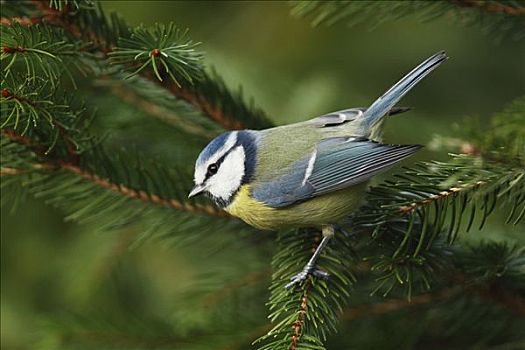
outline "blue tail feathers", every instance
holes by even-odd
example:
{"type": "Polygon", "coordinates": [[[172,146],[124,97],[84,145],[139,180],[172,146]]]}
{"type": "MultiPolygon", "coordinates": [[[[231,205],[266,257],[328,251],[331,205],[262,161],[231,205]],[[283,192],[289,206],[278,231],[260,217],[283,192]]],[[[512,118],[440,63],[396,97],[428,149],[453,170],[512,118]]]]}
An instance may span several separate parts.
{"type": "Polygon", "coordinates": [[[398,101],[421,80],[448,58],[444,50],[433,55],[419,65],[406,75],[379,98],[373,102],[360,118],[363,123],[363,127],[367,130],[372,127],[385,116],[398,101]]]}

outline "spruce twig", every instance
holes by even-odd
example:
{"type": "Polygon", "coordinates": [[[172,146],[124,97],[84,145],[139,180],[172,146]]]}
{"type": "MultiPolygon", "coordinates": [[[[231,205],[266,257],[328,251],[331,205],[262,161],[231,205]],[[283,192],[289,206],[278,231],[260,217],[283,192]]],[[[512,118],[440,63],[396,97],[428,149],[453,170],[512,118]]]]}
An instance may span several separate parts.
{"type": "Polygon", "coordinates": [[[499,14],[516,15],[516,16],[525,14],[525,7],[512,6],[503,2],[482,1],[478,0],[452,0],[452,4],[453,3],[460,7],[473,8],[486,12],[491,13],[499,14]]]}
{"type": "MultiPolygon", "coordinates": [[[[162,74],[168,74],[167,70],[159,69],[158,64],[152,64],[153,73],[142,69],[138,72],[145,78],[156,81],[163,87],[175,95],[201,110],[213,120],[228,129],[259,128],[271,127],[272,123],[265,117],[262,111],[249,106],[239,99],[241,96],[234,96],[217,76],[213,77],[205,73],[200,82],[196,81],[192,84],[179,84],[176,79],[163,79],[162,74]]],[[[49,23],[61,27],[69,32],[77,39],[87,38],[102,54],[107,55],[115,52],[116,43],[111,43],[92,30],[82,31],[74,22],[75,17],[68,16],[67,10],[59,11],[50,7],[44,2],[36,1],[36,6],[46,17],[49,23]]],[[[153,58],[154,50],[149,51],[153,58]]],[[[101,24],[107,23],[102,19],[101,24]]],[[[112,28],[107,28],[108,32],[112,28]]]]}
{"type": "MultiPolygon", "coordinates": [[[[71,162],[60,160],[50,160],[47,162],[43,162],[32,165],[31,169],[3,167],[1,172],[2,176],[24,174],[33,171],[54,171],[62,169],[70,172],[105,189],[118,193],[130,199],[138,199],[142,201],[187,212],[200,213],[206,214],[212,216],[225,218],[230,216],[226,212],[219,210],[215,207],[210,205],[201,205],[197,204],[183,203],[175,199],[169,199],[163,198],[158,195],[141,190],[131,188],[122,184],[114,183],[107,179],[99,176],[81,168],[77,162],[71,162]]],[[[46,154],[42,152],[42,148],[35,145],[33,141],[27,137],[20,135],[9,129],[2,129],[1,132],[11,140],[32,148],[40,157],[45,158],[46,154]]]]}

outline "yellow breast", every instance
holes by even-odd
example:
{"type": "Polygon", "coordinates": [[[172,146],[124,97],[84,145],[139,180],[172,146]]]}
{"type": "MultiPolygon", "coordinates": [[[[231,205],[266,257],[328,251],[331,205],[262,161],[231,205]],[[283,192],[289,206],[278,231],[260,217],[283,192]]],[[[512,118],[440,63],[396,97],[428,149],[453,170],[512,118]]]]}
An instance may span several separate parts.
{"type": "Polygon", "coordinates": [[[276,209],[269,207],[251,197],[251,190],[250,185],[242,185],[231,204],[224,210],[232,215],[240,218],[244,221],[253,226],[260,229],[272,229],[267,227],[271,221],[276,209]]]}
{"type": "Polygon", "coordinates": [[[333,224],[339,222],[346,217],[361,204],[361,199],[368,183],[364,183],[314,198],[300,203],[281,208],[272,208],[254,199],[251,195],[251,189],[250,185],[242,185],[232,202],[225,210],[232,215],[238,217],[247,223],[257,228],[265,230],[274,230],[289,227],[298,227],[319,226],[327,224],[333,224]]]}

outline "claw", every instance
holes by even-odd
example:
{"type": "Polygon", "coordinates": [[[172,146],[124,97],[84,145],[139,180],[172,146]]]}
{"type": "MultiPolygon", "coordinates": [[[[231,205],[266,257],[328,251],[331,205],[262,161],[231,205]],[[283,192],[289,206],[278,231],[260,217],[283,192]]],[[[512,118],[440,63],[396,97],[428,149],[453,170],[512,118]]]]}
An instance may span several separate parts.
{"type": "Polygon", "coordinates": [[[310,259],[301,272],[291,278],[289,283],[285,285],[285,288],[290,288],[304,281],[309,275],[313,275],[315,277],[327,280],[329,278],[329,274],[326,272],[316,268],[316,262],[320,255],[322,251],[327,244],[330,239],[334,234],[334,225],[327,225],[322,228],[323,235],[323,239],[317,247],[310,259]]]}
{"type": "Polygon", "coordinates": [[[312,266],[305,266],[305,267],[301,272],[294,276],[290,278],[290,282],[289,283],[285,285],[285,289],[288,289],[306,280],[309,275],[312,275],[318,278],[325,279],[323,280],[328,280],[330,275],[325,271],[318,269],[317,269],[312,266]]]}
{"type": "Polygon", "coordinates": [[[312,273],[312,275],[316,277],[321,279],[328,280],[330,276],[331,275],[327,272],[323,270],[317,269],[315,269],[312,273]]]}

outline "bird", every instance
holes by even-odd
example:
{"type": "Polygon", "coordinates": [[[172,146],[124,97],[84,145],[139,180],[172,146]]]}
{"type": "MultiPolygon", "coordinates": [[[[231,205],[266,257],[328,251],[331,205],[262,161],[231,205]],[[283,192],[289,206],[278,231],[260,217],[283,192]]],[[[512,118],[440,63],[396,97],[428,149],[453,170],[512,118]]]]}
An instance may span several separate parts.
{"type": "Polygon", "coordinates": [[[395,107],[399,100],[420,81],[449,57],[443,50],[426,59],[407,74],[367,108],[350,108],[322,115],[306,121],[259,130],[236,130],[224,132],[209,142],[199,155],[195,163],[194,176],[195,185],[188,196],[193,197],[200,194],[206,194],[221,208],[231,215],[239,218],[255,228],[263,230],[276,230],[287,228],[313,227],[321,230],[323,238],[310,259],[299,273],[291,277],[285,287],[290,288],[302,282],[310,275],[327,279],[329,274],[317,268],[316,263],[322,251],[336,231],[338,224],[362,205],[370,179],[418,151],[422,146],[417,144],[403,145],[386,144],[381,141],[385,117],[406,112],[409,108],[395,107]]]}

